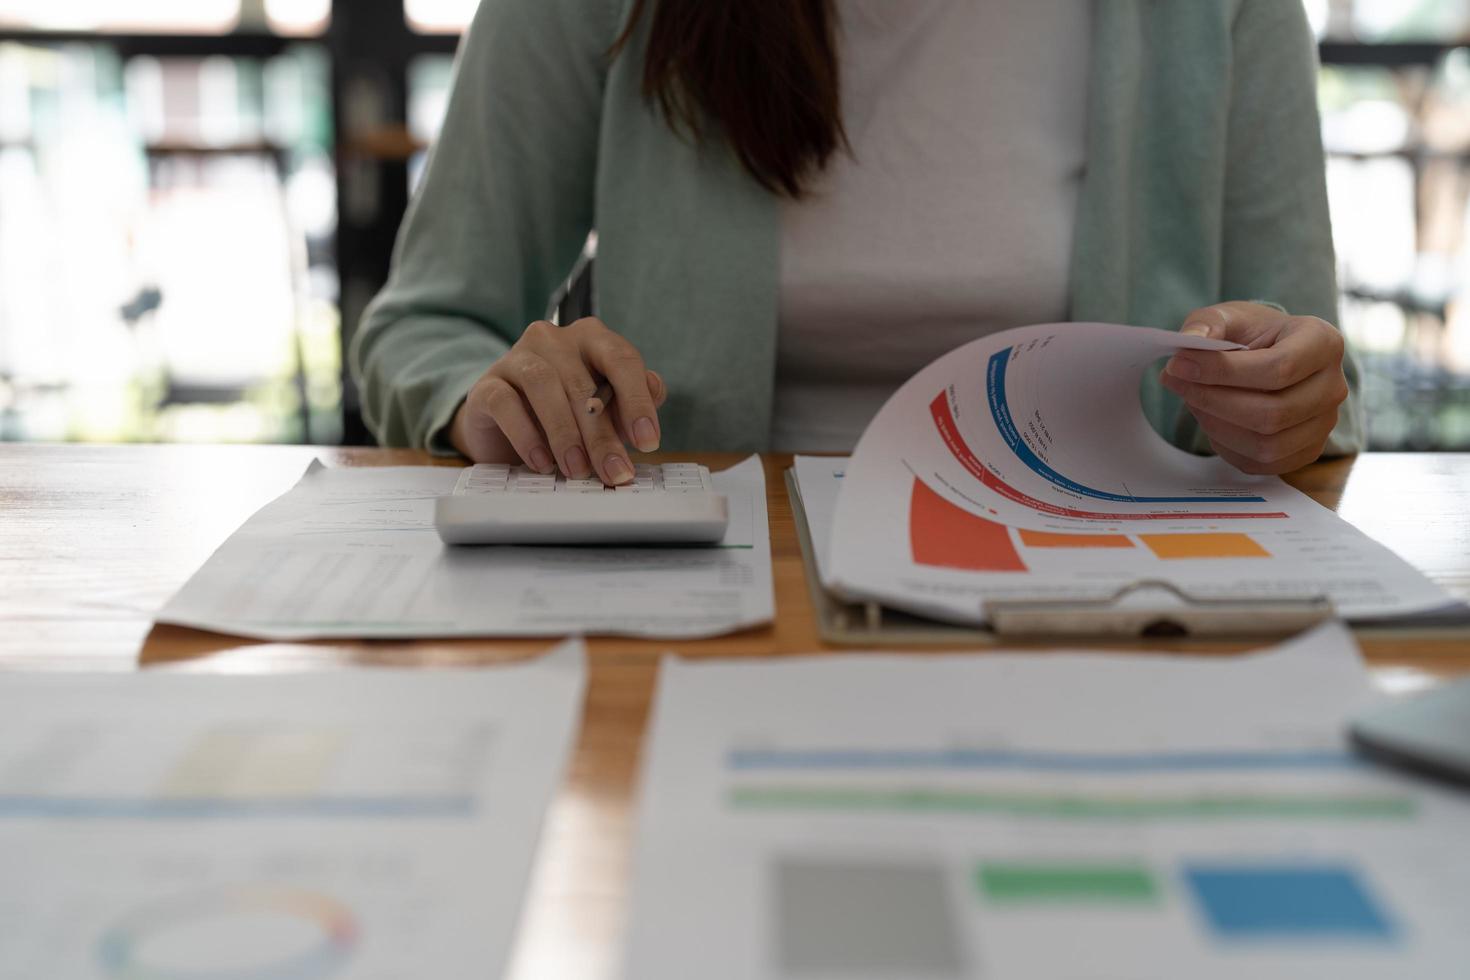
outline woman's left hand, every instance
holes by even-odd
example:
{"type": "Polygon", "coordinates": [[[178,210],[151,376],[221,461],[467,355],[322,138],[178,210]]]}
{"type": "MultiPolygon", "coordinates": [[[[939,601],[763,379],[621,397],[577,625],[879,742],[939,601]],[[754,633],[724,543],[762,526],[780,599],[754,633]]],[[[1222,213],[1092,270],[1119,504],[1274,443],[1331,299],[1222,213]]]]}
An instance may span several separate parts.
{"type": "Polygon", "coordinates": [[[1290,316],[1258,303],[1232,302],[1197,310],[1187,318],[1181,332],[1254,346],[1253,350],[1222,352],[1186,350],[1173,355],[1161,376],[1163,386],[1181,397],[1220,457],[1249,474],[1280,474],[1317,460],[1338,420],[1338,409],[1350,393],[1343,369],[1344,341],[1338,330],[1319,318],[1290,316]]]}

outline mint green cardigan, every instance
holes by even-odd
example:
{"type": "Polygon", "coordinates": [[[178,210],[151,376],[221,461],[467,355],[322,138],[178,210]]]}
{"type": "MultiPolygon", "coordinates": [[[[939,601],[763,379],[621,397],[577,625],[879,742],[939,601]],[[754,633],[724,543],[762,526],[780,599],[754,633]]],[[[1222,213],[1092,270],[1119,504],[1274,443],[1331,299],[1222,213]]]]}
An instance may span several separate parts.
{"type": "MultiPolygon", "coordinates": [[[[606,56],[630,8],[629,0],[483,0],[460,54],[445,126],[402,229],[390,281],[365,314],[349,351],[367,422],[382,443],[450,452],[445,430],[470,386],[545,309],[594,228],[599,235],[595,301],[599,317],[631,340],[670,384],[670,400],[660,414],[666,450],[763,450],[771,428],[778,306],[779,200],[746,175],[724,145],[696,145],[673,132],[641,95],[642,35],[616,60],[606,56]]],[[[1297,0],[1095,0],[1087,166],[1077,216],[1070,295],[1072,319],[1177,328],[1192,309],[1231,299],[1261,300],[1336,323],[1337,303],[1311,34],[1297,0]]],[[[1202,439],[1173,396],[1147,381],[1143,406],[1157,428],[1181,445],[1201,449],[1202,439]]],[[[1360,449],[1362,427],[1352,398],[1327,450],[1339,454],[1360,449]]]]}

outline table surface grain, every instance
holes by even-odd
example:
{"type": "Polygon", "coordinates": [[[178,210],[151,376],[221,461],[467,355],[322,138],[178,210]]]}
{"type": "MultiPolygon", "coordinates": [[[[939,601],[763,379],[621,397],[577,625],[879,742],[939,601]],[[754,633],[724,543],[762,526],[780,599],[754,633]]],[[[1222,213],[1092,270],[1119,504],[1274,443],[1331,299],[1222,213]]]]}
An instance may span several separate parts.
{"type": "MultiPolygon", "coordinates": [[[[150,623],[153,613],[242,521],[297,480],[314,457],[331,466],[454,464],[407,451],[294,447],[0,445],[0,670],[127,671],[156,666],[225,673],[328,669],[351,665],[466,666],[522,659],[548,649],[548,641],[466,640],[258,643],[150,623]]],[[[611,638],[590,640],[590,673],[583,725],[566,781],[549,812],[510,976],[517,977],[614,977],[626,908],[634,785],[659,654],[669,650],[694,657],[762,657],[831,651],[817,636],[783,478],[790,456],[765,457],[778,618],[770,627],[706,641],[656,642],[611,638]]],[[[1372,455],[1314,465],[1290,477],[1289,481],[1396,551],[1460,598],[1470,599],[1470,454],[1372,455]]],[[[1470,670],[1470,641],[1367,638],[1363,650],[1380,683],[1410,689],[1470,670]]],[[[732,454],[690,456],[716,468],[738,461],[732,454]]]]}

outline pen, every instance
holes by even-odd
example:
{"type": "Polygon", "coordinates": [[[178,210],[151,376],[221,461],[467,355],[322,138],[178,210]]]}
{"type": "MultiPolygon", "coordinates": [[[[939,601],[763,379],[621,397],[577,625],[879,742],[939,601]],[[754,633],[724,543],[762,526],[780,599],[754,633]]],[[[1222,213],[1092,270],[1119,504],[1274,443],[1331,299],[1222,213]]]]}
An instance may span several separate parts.
{"type": "Polygon", "coordinates": [[[610,406],[614,397],[614,392],[611,384],[604,380],[592,397],[587,400],[585,407],[586,414],[590,416],[599,416],[610,406]]]}

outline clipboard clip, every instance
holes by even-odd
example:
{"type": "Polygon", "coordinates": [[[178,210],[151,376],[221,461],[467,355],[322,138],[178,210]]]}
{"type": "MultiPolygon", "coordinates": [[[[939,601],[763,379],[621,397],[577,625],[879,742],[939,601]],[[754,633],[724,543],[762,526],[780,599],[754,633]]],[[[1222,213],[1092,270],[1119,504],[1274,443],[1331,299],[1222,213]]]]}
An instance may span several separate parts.
{"type": "Polygon", "coordinates": [[[1262,599],[1212,598],[1193,597],[1169,581],[1148,579],[1129,584],[1110,596],[1097,599],[1062,599],[1008,600],[982,603],[982,610],[993,631],[1000,636],[1014,637],[1071,636],[1138,638],[1277,636],[1299,632],[1336,616],[1334,605],[1324,596],[1262,599]]]}

